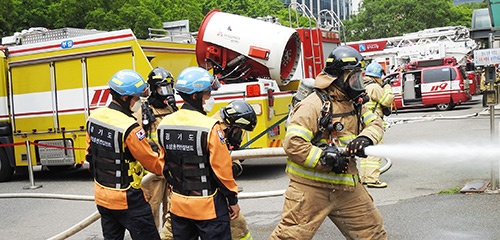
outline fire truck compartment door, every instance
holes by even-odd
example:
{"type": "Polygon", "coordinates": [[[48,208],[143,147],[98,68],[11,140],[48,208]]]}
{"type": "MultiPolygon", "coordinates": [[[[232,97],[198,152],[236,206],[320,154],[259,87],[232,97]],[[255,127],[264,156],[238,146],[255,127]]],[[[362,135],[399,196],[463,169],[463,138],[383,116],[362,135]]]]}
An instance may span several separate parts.
{"type": "Polygon", "coordinates": [[[404,78],[403,95],[403,100],[413,100],[416,98],[415,93],[415,88],[414,75],[408,74],[406,75],[404,75],[403,80],[404,78]]]}
{"type": "Polygon", "coordinates": [[[54,129],[54,114],[52,102],[53,98],[51,77],[53,73],[51,70],[51,64],[46,62],[35,64],[11,67],[10,71],[11,82],[10,80],[12,96],[11,97],[13,123],[14,131],[19,131],[25,133],[29,133],[33,131],[46,131],[50,128],[54,129]]]}
{"type": "Polygon", "coordinates": [[[446,67],[444,68],[440,68],[424,69],[422,72],[422,96],[422,103],[426,105],[445,104],[450,102],[451,98],[451,92],[452,88],[459,88],[458,81],[454,81],[457,83],[457,86],[452,86],[453,82],[451,80],[456,78],[456,72],[452,68],[446,67]]]}

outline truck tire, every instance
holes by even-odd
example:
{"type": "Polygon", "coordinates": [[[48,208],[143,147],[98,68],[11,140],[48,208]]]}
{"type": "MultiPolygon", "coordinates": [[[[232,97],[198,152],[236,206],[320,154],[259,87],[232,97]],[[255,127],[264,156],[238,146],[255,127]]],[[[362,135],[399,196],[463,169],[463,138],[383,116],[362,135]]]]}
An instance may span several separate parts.
{"type": "Polygon", "coordinates": [[[455,106],[454,102],[451,99],[449,103],[442,104],[438,104],[434,107],[439,111],[443,111],[452,110],[455,106]]]}
{"type": "Polygon", "coordinates": [[[0,182],[4,182],[10,180],[12,177],[14,172],[14,168],[9,164],[9,160],[4,150],[2,149],[0,149],[0,182]]]}

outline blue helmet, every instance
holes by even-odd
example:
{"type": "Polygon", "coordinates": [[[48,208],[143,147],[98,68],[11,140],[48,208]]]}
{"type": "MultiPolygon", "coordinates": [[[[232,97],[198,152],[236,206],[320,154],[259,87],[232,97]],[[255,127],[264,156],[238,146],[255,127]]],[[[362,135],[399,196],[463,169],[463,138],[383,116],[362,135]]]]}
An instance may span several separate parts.
{"type": "Polygon", "coordinates": [[[370,76],[380,78],[385,74],[382,66],[377,62],[371,62],[367,67],[365,73],[366,76],[370,76]]]}
{"type": "Polygon", "coordinates": [[[147,97],[149,88],[148,84],[143,78],[140,74],[133,70],[125,69],[126,70],[121,70],[114,74],[112,78],[108,81],[107,85],[113,90],[117,93],[122,96],[138,96],[147,97]]]}
{"type": "Polygon", "coordinates": [[[179,92],[187,94],[192,94],[196,92],[199,92],[216,90],[220,87],[220,83],[217,78],[213,77],[208,71],[202,68],[198,67],[188,67],[181,72],[178,77],[174,88],[179,92]]]}

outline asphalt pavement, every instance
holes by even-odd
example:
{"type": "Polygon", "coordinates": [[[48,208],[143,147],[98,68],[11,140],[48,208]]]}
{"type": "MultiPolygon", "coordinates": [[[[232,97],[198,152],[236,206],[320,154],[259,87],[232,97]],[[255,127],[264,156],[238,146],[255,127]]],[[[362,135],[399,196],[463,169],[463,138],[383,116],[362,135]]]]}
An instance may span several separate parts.
{"type": "MultiPolygon", "coordinates": [[[[380,178],[390,185],[383,189],[368,189],[381,213],[390,240],[419,240],[500,239],[500,194],[490,191],[475,193],[457,193],[457,189],[472,181],[490,181],[492,165],[482,159],[461,160],[429,157],[424,159],[394,159],[392,168],[380,178]]],[[[95,205],[92,201],[45,200],[28,198],[0,198],[0,239],[16,240],[33,239],[47,239],[80,221],[96,210],[95,205]]],[[[451,143],[460,144],[456,151],[466,151],[478,139],[489,138],[489,116],[480,116],[471,118],[424,121],[405,124],[397,124],[388,130],[385,139],[385,144],[407,142],[439,140],[443,145],[451,143]]],[[[34,190],[23,190],[29,183],[26,176],[18,176],[10,182],[0,183],[0,194],[25,193],[41,193],[87,195],[92,195],[92,183],[87,173],[80,171],[70,175],[41,173],[35,173],[36,184],[44,187],[34,190]]],[[[240,199],[240,205],[255,240],[267,239],[280,219],[282,205],[284,200],[282,196],[254,199],[240,199]]],[[[244,173],[236,180],[245,192],[251,192],[284,189],[289,178],[284,174],[284,159],[252,163],[250,159],[245,165],[244,173]]],[[[454,111],[443,113],[425,109],[404,113],[393,117],[436,116],[466,116],[483,110],[477,100],[459,107],[454,111]]],[[[103,240],[99,220],[68,239],[77,240],[103,240]]],[[[345,239],[329,220],[325,220],[313,239],[318,240],[329,239],[337,240],[345,239]]],[[[436,149],[441,149],[439,144],[436,149]]],[[[132,239],[127,235],[126,239],[132,239]]]]}

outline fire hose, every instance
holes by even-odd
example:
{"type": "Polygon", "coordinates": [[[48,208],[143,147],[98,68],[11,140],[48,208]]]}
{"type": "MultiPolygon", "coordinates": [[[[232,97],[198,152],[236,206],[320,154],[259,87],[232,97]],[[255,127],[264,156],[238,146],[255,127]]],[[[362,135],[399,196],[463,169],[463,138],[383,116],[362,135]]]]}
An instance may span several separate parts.
{"type": "Polygon", "coordinates": [[[388,128],[389,128],[394,125],[399,124],[409,123],[416,122],[432,121],[439,120],[445,120],[464,119],[478,116],[482,113],[472,113],[470,114],[454,116],[444,116],[440,114],[438,115],[427,115],[414,117],[400,118],[394,117],[390,117],[384,118],[384,120],[387,124],[388,128]]]}
{"type": "MultiPolygon", "coordinates": [[[[254,158],[278,157],[286,157],[286,153],[282,147],[276,147],[272,148],[268,148],[250,149],[244,149],[236,151],[231,152],[231,156],[233,160],[238,160],[254,158]]],[[[391,159],[387,158],[383,158],[383,161],[385,161],[385,164],[380,168],[380,172],[383,173],[389,170],[392,165],[392,163],[391,159]]]]}
{"type": "MultiPolygon", "coordinates": [[[[287,156],[283,148],[262,148],[260,149],[245,149],[231,152],[232,160],[237,160],[254,158],[277,157],[287,156]]],[[[94,201],[94,196],[58,194],[52,194],[40,193],[36,194],[34,193],[30,194],[22,193],[14,193],[12,194],[0,194],[0,198],[43,198],[54,199],[71,200],[90,201],[94,201]]],[[[68,238],[84,229],[99,219],[100,215],[98,211],[94,211],[91,215],[64,231],[48,239],[51,240],[56,240],[68,238]]],[[[243,199],[282,196],[286,190],[275,190],[273,191],[251,192],[246,193],[242,192],[238,194],[238,198],[243,199]]],[[[142,179],[142,184],[150,182],[153,178],[155,174],[149,173],[142,179]]],[[[392,166],[392,162],[388,159],[386,159],[386,164],[381,169],[382,173],[388,170],[392,166]]]]}

